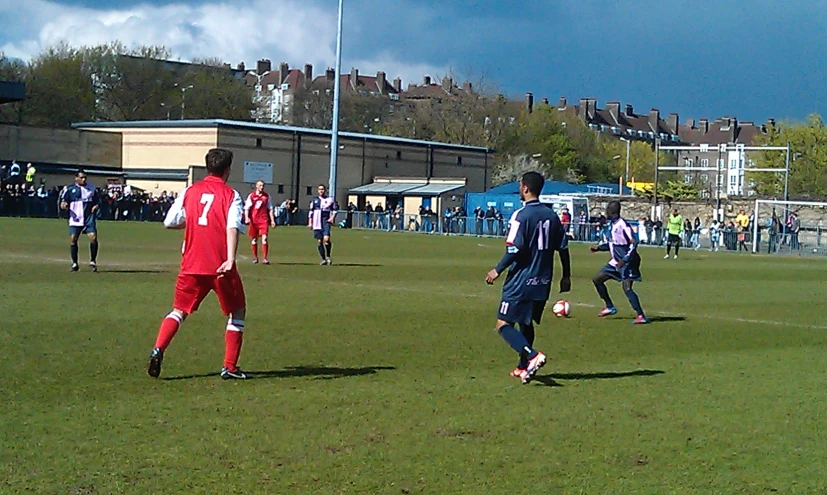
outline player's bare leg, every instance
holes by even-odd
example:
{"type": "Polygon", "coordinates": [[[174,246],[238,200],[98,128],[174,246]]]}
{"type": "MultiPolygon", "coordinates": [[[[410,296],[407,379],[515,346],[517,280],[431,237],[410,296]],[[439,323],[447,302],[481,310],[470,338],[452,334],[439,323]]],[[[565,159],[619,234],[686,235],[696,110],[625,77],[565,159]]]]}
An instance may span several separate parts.
{"type": "Polygon", "coordinates": [[[224,365],[220,374],[222,379],[246,379],[246,376],[237,365],[238,360],[242,344],[246,312],[246,308],[242,308],[234,311],[230,314],[225,333],[225,345],[226,343],[224,365]]]}
{"type": "Polygon", "coordinates": [[[270,263],[268,259],[269,250],[268,241],[268,235],[264,233],[261,237],[261,241],[263,254],[263,264],[267,265],[271,264],[270,263]]]}
{"type": "Polygon", "coordinates": [[[78,241],[79,235],[70,235],[70,254],[72,263],[71,267],[71,271],[75,272],[79,270],[78,263],[78,241]]]}
{"type": "Polygon", "coordinates": [[[187,313],[179,309],[173,309],[164,319],[161,324],[154,348],[151,354],[147,370],[147,372],[150,377],[156,378],[160,375],[164,352],[171,342],[183,322],[187,318],[187,313]]]}
{"type": "Polygon", "coordinates": [[[253,258],[253,264],[257,264],[258,262],[258,249],[257,240],[256,238],[252,238],[251,242],[251,246],[253,258]]]}
{"type": "Polygon", "coordinates": [[[98,252],[99,246],[96,232],[92,232],[87,234],[90,241],[90,267],[93,272],[97,272],[96,260],[98,252]]]}

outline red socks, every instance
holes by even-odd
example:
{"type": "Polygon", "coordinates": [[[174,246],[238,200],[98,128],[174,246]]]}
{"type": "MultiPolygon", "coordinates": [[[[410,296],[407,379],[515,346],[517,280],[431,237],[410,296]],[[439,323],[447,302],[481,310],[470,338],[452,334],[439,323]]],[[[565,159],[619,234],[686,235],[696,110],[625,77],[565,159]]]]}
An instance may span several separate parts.
{"type": "Polygon", "coordinates": [[[155,347],[164,350],[168,347],[180,327],[182,320],[180,316],[176,312],[172,312],[166,316],[161,325],[159,331],[158,336],[156,340],[155,347]]]}
{"type": "Polygon", "coordinates": [[[244,320],[233,319],[231,318],[227,324],[225,335],[225,354],[224,367],[231,371],[236,371],[243,339],[244,320]]]}
{"type": "MultiPolygon", "coordinates": [[[[258,258],[258,248],[257,244],[255,240],[253,240],[251,245],[252,249],[253,258],[256,259],[258,258]]],[[[265,249],[266,251],[266,246],[265,249]]],[[[266,253],[265,256],[266,258],[266,253]]]]}

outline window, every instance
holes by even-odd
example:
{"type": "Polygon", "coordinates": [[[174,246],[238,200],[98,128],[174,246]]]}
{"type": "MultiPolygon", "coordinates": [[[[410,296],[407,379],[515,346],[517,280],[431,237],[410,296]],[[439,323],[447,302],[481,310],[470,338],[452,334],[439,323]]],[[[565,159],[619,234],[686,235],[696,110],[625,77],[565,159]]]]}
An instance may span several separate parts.
{"type": "Polygon", "coordinates": [[[722,186],[724,181],[724,176],[720,174],[718,174],[717,177],[717,185],[720,189],[720,186],[722,186]]]}
{"type": "Polygon", "coordinates": [[[693,167],[694,162],[692,158],[685,158],[684,161],[684,166],[687,167],[693,167]]]}
{"type": "Polygon", "coordinates": [[[707,183],[709,178],[709,176],[705,174],[704,174],[700,176],[700,178],[702,183],[707,183]]]}
{"type": "Polygon", "coordinates": [[[738,159],[733,159],[731,160],[730,161],[730,170],[733,170],[737,168],[738,159]]]}
{"type": "Polygon", "coordinates": [[[702,168],[708,168],[709,164],[709,159],[703,158],[705,159],[701,159],[700,162],[702,168]]]}
{"type": "Polygon", "coordinates": [[[262,138],[256,138],[256,148],[262,148],[262,138]]]}
{"type": "Polygon", "coordinates": [[[725,164],[724,159],[718,159],[717,162],[717,167],[720,169],[724,168],[725,164]]]}
{"type": "Polygon", "coordinates": [[[692,178],[691,174],[685,174],[684,178],[684,182],[685,184],[689,184],[692,182],[692,178]]]}
{"type": "Polygon", "coordinates": [[[737,176],[733,175],[730,176],[730,180],[729,182],[731,186],[735,186],[737,183],[737,176]]]}
{"type": "Polygon", "coordinates": [[[306,195],[310,196],[311,194],[312,196],[312,186],[306,186],[306,195]]]}
{"type": "Polygon", "coordinates": [[[273,91],[275,88],[275,84],[268,84],[267,87],[268,91],[273,91]]]}
{"type": "Polygon", "coordinates": [[[277,190],[279,194],[283,194],[284,192],[284,185],[282,184],[278,184],[278,188],[277,190]]]}
{"type": "Polygon", "coordinates": [[[457,156],[457,165],[462,165],[462,158],[461,156],[457,156]]]}

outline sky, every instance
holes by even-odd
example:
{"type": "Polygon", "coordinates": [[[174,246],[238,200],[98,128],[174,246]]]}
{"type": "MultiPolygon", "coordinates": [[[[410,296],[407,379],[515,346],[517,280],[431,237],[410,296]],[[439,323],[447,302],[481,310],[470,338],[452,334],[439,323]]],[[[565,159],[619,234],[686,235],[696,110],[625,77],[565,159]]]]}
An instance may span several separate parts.
{"type": "MultiPolygon", "coordinates": [[[[743,121],[801,120],[811,113],[827,114],[827,56],[827,9],[821,0],[659,0],[524,0],[518,1],[344,0],[342,71],[356,67],[363,75],[385,70],[389,79],[401,76],[404,85],[421,82],[425,74],[437,79],[450,74],[515,98],[523,98],[528,91],[555,104],[562,95],[572,102],[584,97],[596,97],[600,108],[609,100],[633,105],[638,114],[657,108],[662,114],[679,113],[680,120],[734,116],[743,121]]],[[[175,59],[216,57],[234,65],[243,60],[249,69],[260,58],[269,58],[275,67],[283,61],[298,69],[311,62],[317,75],[335,64],[337,0],[0,0],[0,49],[5,55],[28,60],[47,47],[63,42],[78,46],[120,41],[128,46],[163,45],[171,50],[175,59]]]]}

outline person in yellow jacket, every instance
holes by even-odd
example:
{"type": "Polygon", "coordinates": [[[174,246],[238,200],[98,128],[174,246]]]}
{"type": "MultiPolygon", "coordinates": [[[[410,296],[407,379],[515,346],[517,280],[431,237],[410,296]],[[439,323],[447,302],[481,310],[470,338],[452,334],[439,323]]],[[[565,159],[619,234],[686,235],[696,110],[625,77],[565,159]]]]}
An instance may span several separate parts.
{"type": "Polygon", "coordinates": [[[667,223],[667,227],[668,237],[666,247],[666,254],[664,259],[668,259],[671,253],[671,248],[673,244],[675,248],[674,260],[678,258],[679,250],[681,239],[680,235],[683,228],[683,218],[678,212],[677,208],[673,208],[672,212],[668,218],[667,223]]]}

